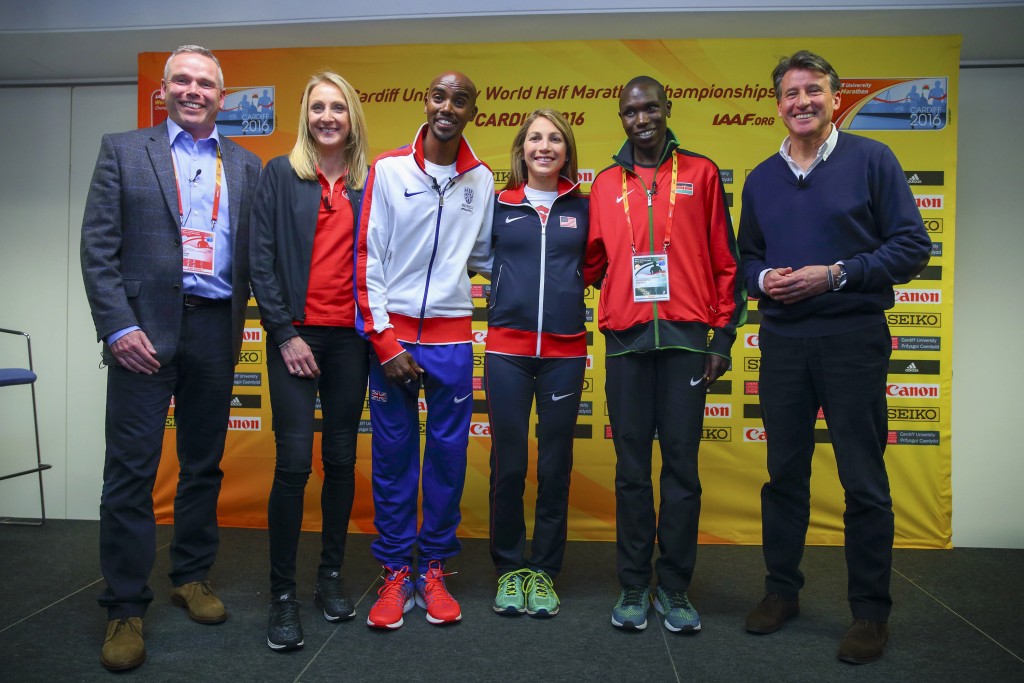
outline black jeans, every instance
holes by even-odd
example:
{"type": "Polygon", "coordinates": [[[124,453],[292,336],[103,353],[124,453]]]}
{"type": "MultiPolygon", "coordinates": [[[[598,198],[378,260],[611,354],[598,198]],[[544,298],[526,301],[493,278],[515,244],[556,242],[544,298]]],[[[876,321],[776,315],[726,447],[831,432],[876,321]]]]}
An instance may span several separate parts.
{"type": "Polygon", "coordinates": [[[887,438],[886,381],[892,339],[886,324],[837,335],[817,337],[786,337],[761,328],[759,343],[762,354],[759,389],[762,415],[767,437],[767,461],[770,480],[762,489],[763,550],[768,571],[766,590],[793,599],[805,583],[800,567],[809,519],[811,463],[815,447],[814,431],[817,411],[822,408],[833,445],[839,477],[845,492],[845,545],[848,574],[848,596],[854,618],[887,621],[891,606],[890,583],[894,521],[888,479],[883,457],[887,438]]]}
{"type": "Polygon", "coordinates": [[[360,416],[363,408],[368,376],[368,344],[353,328],[299,326],[299,335],[309,346],[321,373],[317,379],[295,377],[289,373],[279,348],[271,343],[267,349],[268,376],[277,454],[274,479],[268,506],[272,595],[295,592],[296,557],[303,516],[304,491],[311,470],[315,425],[315,400],[319,391],[323,419],[321,449],[324,477],[321,494],[322,526],[322,548],[319,570],[320,574],[340,570],[343,561],[348,526],[355,490],[356,443],[360,416]]]}
{"type": "Polygon", "coordinates": [[[658,584],[667,589],[687,590],[692,578],[696,557],[702,491],[698,471],[698,455],[702,431],[706,391],[699,384],[704,371],[705,354],[680,350],[662,350],[643,353],[630,353],[606,358],[606,393],[616,455],[616,519],[617,573],[621,585],[649,584],[652,572],[651,562],[656,538],[661,553],[655,564],[658,584]],[[656,431],[661,452],[660,507],[655,514],[652,476],[652,451],[656,431]]]}

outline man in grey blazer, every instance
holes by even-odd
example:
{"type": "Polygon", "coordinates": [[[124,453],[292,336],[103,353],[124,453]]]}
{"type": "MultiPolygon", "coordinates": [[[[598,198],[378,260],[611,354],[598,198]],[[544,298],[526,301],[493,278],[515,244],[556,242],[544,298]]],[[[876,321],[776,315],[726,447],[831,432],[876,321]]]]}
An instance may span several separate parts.
{"type": "Polygon", "coordinates": [[[106,452],[100,514],[100,562],[106,585],[98,601],[108,612],[108,625],[100,662],[111,671],[135,668],[145,660],[141,619],[154,596],[147,582],[155,559],[155,528],[152,491],[160,458],[168,408],[174,396],[179,480],[174,504],[175,526],[170,551],[173,602],[185,608],[194,621],[210,624],[223,622],[228,614],[206,580],[218,547],[216,509],[235,364],[239,356],[249,288],[248,248],[250,201],[262,166],[257,156],[217,133],[216,119],[224,100],[223,73],[214,55],[203,47],[180,46],[167,61],[161,88],[170,120],[156,127],[104,136],[87,199],[82,228],[81,257],[85,287],[107,371],[106,452]]]}

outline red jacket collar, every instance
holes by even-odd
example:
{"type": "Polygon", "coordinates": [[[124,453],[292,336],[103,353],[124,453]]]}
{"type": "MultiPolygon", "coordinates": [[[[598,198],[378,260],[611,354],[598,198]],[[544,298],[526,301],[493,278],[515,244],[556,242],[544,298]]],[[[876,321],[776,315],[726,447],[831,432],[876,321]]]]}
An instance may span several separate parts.
{"type": "MultiPolygon", "coordinates": [[[[456,166],[456,173],[460,175],[480,165],[485,165],[475,154],[465,137],[463,136],[460,141],[455,162],[456,166]]],[[[425,170],[424,159],[424,142],[427,131],[427,124],[423,124],[418,131],[412,144],[413,155],[417,164],[421,170],[425,170]]]]}
{"type": "MultiPolygon", "coordinates": [[[[497,198],[500,203],[516,205],[522,204],[526,201],[525,196],[525,184],[517,187],[500,191],[497,198]]],[[[574,183],[564,176],[560,176],[557,190],[559,198],[568,194],[578,187],[578,183],[574,183]]]]}

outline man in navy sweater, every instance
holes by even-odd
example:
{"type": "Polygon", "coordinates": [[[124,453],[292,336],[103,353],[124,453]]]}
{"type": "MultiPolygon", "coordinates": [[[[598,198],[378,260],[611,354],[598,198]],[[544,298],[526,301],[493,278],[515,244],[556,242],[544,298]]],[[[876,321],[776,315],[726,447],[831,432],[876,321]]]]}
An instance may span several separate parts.
{"type": "Polygon", "coordinates": [[[840,79],[830,64],[818,55],[802,50],[780,61],[773,73],[778,112],[789,132],[779,151],[757,166],[744,183],[738,242],[748,291],[760,297],[760,403],[767,439],[767,462],[770,480],[762,489],[763,548],[767,569],[765,598],[746,618],[747,631],[760,634],[774,633],[799,612],[798,594],[804,583],[800,565],[810,513],[809,487],[816,415],[821,407],[827,423],[846,500],[845,521],[849,600],[854,621],[841,642],[838,655],[842,661],[860,664],[881,658],[887,640],[894,516],[883,456],[888,432],[885,387],[892,342],[883,312],[894,305],[893,285],[909,282],[929,260],[930,241],[901,167],[889,148],[878,142],[838,131],[831,120],[840,99],[840,79]]]}

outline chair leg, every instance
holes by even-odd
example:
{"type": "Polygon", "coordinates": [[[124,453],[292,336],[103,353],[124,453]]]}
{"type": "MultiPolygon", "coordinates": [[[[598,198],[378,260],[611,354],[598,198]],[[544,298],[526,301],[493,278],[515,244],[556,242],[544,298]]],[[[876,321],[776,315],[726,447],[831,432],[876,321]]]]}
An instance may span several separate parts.
{"type": "Polygon", "coordinates": [[[23,474],[29,474],[34,471],[37,475],[39,488],[41,515],[39,521],[26,521],[6,519],[0,520],[0,524],[15,526],[29,526],[38,527],[43,525],[46,519],[45,512],[45,507],[44,490],[42,472],[52,467],[49,465],[44,465],[41,461],[41,456],[35,387],[34,383],[30,385],[31,390],[34,425],[35,442],[37,457],[37,467],[31,470],[15,475],[11,475],[4,477],[4,479],[23,474]]]}

